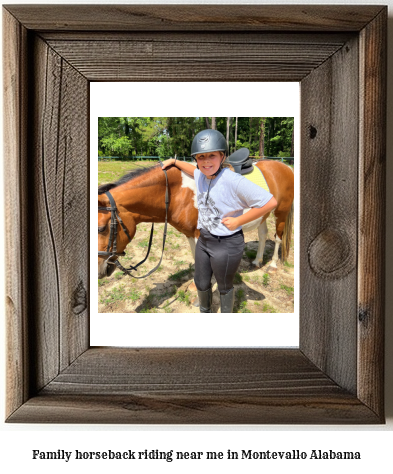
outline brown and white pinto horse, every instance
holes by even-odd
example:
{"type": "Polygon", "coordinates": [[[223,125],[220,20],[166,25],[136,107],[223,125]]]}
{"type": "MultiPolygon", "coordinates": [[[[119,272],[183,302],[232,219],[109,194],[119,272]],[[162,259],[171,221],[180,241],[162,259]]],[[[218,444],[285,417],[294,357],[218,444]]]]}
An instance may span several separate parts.
{"type": "MultiPolygon", "coordinates": [[[[116,204],[118,214],[126,227],[132,241],[136,231],[137,225],[142,222],[155,222],[159,223],[165,221],[165,201],[166,181],[164,172],[160,166],[153,167],[132,172],[124,176],[116,183],[104,184],[98,188],[98,207],[110,207],[110,202],[105,192],[109,190],[116,204]]],[[[271,192],[277,200],[277,205],[273,212],[276,219],[276,242],[274,254],[270,266],[275,268],[278,260],[278,245],[282,242],[281,259],[285,261],[289,252],[293,219],[294,175],[291,168],[280,162],[261,160],[255,165],[262,171],[271,192]]],[[[168,223],[182,233],[188,238],[192,252],[195,259],[195,245],[199,235],[197,228],[197,222],[198,214],[196,196],[196,186],[193,178],[173,166],[166,169],[169,187],[168,223]]],[[[263,258],[263,253],[267,236],[266,215],[242,227],[245,232],[258,228],[259,242],[257,254],[253,264],[261,266],[263,258]]],[[[98,251],[106,252],[109,240],[111,214],[109,210],[98,210],[98,251]]],[[[108,264],[108,258],[99,255],[98,262],[98,279],[112,275],[116,265],[108,264]]],[[[117,252],[122,253],[130,240],[118,222],[117,227],[117,252]]]]}

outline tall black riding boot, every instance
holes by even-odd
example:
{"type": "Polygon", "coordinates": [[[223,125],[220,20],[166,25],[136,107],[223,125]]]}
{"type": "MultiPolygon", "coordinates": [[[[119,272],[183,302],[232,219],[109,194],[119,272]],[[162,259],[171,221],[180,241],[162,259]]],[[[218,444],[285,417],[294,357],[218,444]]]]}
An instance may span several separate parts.
{"type": "Polygon", "coordinates": [[[211,313],[212,299],[212,290],[210,287],[208,290],[204,291],[199,291],[198,289],[198,297],[199,301],[200,313],[211,313]]]}
{"type": "Polygon", "coordinates": [[[232,288],[228,293],[224,294],[220,294],[221,309],[221,313],[231,313],[233,312],[234,300],[234,288],[232,288]]]}

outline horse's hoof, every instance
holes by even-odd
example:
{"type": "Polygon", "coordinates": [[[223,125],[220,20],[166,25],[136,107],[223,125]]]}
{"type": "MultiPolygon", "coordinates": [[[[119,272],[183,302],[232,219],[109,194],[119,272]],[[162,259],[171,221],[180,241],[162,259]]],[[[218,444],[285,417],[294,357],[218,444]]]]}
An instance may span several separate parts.
{"type": "Polygon", "coordinates": [[[261,267],[261,262],[257,260],[253,260],[255,261],[252,261],[252,264],[259,268],[261,267]]]}
{"type": "Polygon", "coordinates": [[[267,270],[268,273],[273,273],[277,272],[277,267],[269,266],[269,268],[267,270]]]}

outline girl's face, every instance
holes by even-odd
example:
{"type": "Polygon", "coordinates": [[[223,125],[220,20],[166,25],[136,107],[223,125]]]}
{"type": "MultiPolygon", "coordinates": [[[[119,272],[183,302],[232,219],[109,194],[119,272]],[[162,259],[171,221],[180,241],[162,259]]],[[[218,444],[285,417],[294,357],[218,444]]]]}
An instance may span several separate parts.
{"type": "Polygon", "coordinates": [[[213,174],[218,170],[220,165],[223,158],[223,153],[218,151],[213,152],[209,152],[197,155],[196,156],[197,161],[199,169],[205,176],[209,177],[213,174]]]}

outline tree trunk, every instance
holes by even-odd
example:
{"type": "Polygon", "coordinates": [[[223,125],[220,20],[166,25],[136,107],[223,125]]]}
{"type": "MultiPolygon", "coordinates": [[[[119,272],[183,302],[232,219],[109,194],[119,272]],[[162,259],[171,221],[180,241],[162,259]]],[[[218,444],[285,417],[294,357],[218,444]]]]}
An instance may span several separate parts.
{"type": "Polygon", "coordinates": [[[125,135],[128,136],[129,136],[130,130],[130,128],[127,117],[124,117],[125,127],[125,135]]]}
{"type": "Polygon", "coordinates": [[[236,117],[235,133],[235,138],[234,151],[236,151],[237,147],[237,139],[238,123],[238,117],[236,117]]]}
{"type": "Polygon", "coordinates": [[[264,157],[264,150],[265,142],[264,138],[265,128],[265,117],[262,117],[261,120],[260,132],[259,149],[259,157],[263,159],[264,157]]]}
{"type": "Polygon", "coordinates": [[[209,118],[207,117],[205,117],[206,125],[207,129],[210,129],[211,127],[209,122],[209,118]]]}
{"type": "Polygon", "coordinates": [[[294,126],[293,124],[292,134],[291,149],[291,157],[294,157],[294,126]]]}
{"type": "Polygon", "coordinates": [[[227,117],[227,127],[226,136],[227,146],[228,154],[230,153],[229,146],[230,131],[231,117],[227,117]]]}
{"type": "Polygon", "coordinates": [[[216,117],[212,117],[212,123],[211,128],[215,130],[217,130],[216,123],[216,117]]]}

